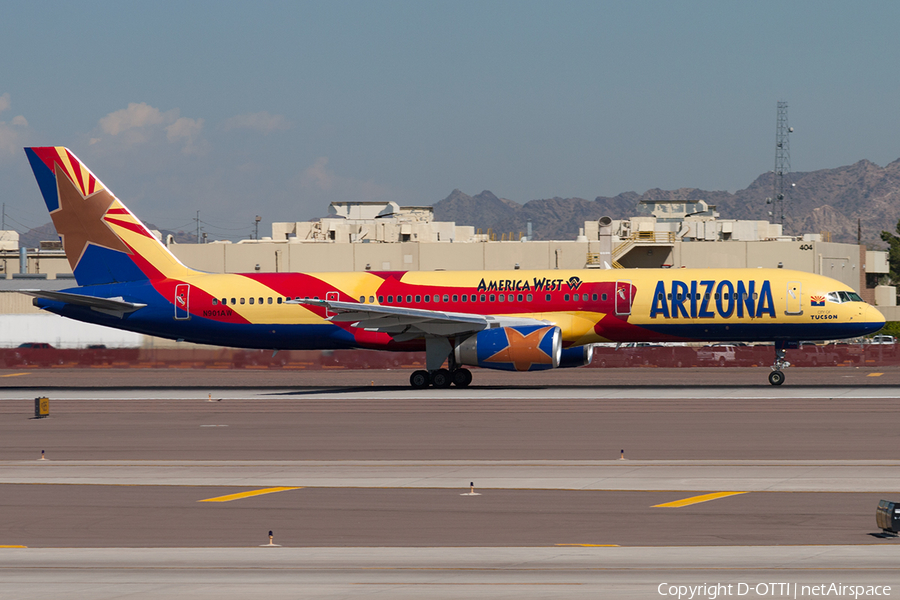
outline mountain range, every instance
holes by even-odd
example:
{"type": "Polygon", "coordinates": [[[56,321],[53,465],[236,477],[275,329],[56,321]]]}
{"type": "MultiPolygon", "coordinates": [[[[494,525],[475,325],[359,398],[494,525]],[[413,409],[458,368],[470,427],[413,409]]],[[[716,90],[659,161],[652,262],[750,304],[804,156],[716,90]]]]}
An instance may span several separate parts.
{"type": "MultiPolygon", "coordinates": [[[[768,220],[770,207],[765,200],[773,195],[774,173],[770,172],[761,175],[746,188],[735,193],[687,188],[672,190],[651,189],[643,193],[625,192],[614,197],[537,199],[521,204],[497,196],[488,190],[471,197],[457,189],[434,205],[435,220],[453,221],[460,225],[469,225],[486,232],[491,229],[500,240],[502,235],[512,233],[515,239],[525,232],[528,220],[532,222],[534,240],[574,239],[585,222],[605,216],[621,220],[640,214],[640,201],[647,200],[692,201],[703,200],[716,206],[721,219],[768,220]]],[[[792,235],[807,233],[826,233],[835,242],[856,243],[859,222],[862,243],[873,249],[886,247],[879,237],[882,229],[894,233],[900,217],[900,158],[883,168],[864,159],[852,165],[808,172],[793,172],[788,176],[794,185],[785,205],[785,233],[792,235]]],[[[40,241],[58,239],[51,222],[20,235],[20,244],[36,248],[40,241]]],[[[192,243],[196,239],[192,233],[164,231],[162,235],[173,234],[178,243],[192,243]]]]}
{"type": "MultiPolygon", "coordinates": [[[[626,192],[613,197],[598,196],[593,200],[557,197],[530,201],[522,204],[498,197],[488,190],[472,197],[457,189],[434,205],[435,220],[454,221],[459,225],[469,225],[486,231],[491,228],[499,240],[502,234],[525,232],[527,221],[532,220],[534,239],[574,239],[584,222],[606,216],[616,219],[624,219],[639,214],[639,202],[647,200],[695,201],[703,200],[717,207],[721,219],[769,220],[767,198],[773,197],[774,173],[769,172],[759,176],[749,187],[734,193],[686,188],[671,190],[651,189],[642,194],[626,192]]],[[[862,242],[870,248],[882,248],[886,245],[879,239],[881,230],[894,231],[900,217],[900,158],[883,168],[864,159],[852,165],[815,171],[790,173],[791,193],[785,204],[785,234],[825,233],[835,242],[856,243],[859,223],[862,242]]]]}

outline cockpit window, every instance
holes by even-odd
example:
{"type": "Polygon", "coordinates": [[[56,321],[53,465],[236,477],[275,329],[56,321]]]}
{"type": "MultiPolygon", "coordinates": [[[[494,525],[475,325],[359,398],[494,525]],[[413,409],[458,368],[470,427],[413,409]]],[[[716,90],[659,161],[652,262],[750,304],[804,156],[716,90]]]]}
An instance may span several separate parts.
{"type": "Polygon", "coordinates": [[[828,292],[826,295],[826,299],[830,302],[838,303],[851,302],[863,302],[862,298],[857,293],[845,291],[839,291],[837,292],[828,292]]]}

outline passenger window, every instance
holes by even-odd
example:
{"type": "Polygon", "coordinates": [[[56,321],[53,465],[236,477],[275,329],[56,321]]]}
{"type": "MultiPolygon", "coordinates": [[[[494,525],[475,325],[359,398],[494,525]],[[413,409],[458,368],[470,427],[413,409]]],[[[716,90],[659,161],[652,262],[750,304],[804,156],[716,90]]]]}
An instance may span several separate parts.
{"type": "MultiPolygon", "coordinates": [[[[608,297],[606,293],[603,293],[601,296],[601,300],[604,301],[606,301],[608,297]]],[[[661,297],[660,299],[662,299],[661,297]]],[[[662,297],[662,294],[661,295],[662,297]]]]}
{"type": "Polygon", "coordinates": [[[545,300],[546,302],[550,302],[551,300],[551,294],[546,294],[545,296],[545,300]]]}
{"type": "Polygon", "coordinates": [[[452,298],[453,302],[458,302],[458,295],[454,294],[452,298]]]}
{"type": "Polygon", "coordinates": [[[407,295],[406,298],[406,302],[408,303],[412,303],[412,297],[411,295],[407,295]]]}
{"type": "Polygon", "coordinates": [[[570,296],[569,294],[565,294],[564,297],[564,301],[570,301],[570,296]]]}
{"type": "Polygon", "coordinates": [[[218,304],[218,299],[214,298],[212,300],[212,305],[215,306],[218,304]]]}
{"type": "Polygon", "coordinates": [[[480,297],[480,302],[485,302],[486,300],[486,296],[485,294],[481,294],[480,297]]]}
{"type": "Polygon", "coordinates": [[[592,294],[592,301],[596,301],[598,300],[598,296],[595,292],[595,294],[592,294]]]}
{"type": "Polygon", "coordinates": [[[249,304],[254,304],[254,298],[252,297],[250,298],[249,299],[249,304]]]}
{"type": "Polygon", "coordinates": [[[444,295],[443,298],[443,302],[449,302],[449,295],[444,295]]]}
{"type": "Polygon", "coordinates": [[[279,304],[279,305],[283,303],[283,299],[282,297],[278,297],[277,300],[277,304],[279,304]]]}
{"type": "Polygon", "coordinates": [[[369,296],[369,302],[370,304],[374,304],[375,298],[374,300],[374,296],[369,296]]]}
{"type": "Polygon", "coordinates": [[[383,304],[384,302],[384,296],[378,296],[378,302],[379,304],[383,304]]]}
{"type": "MultiPolygon", "coordinates": [[[[661,301],[662,299],[663,301],[664,294],[661,292],[657,294],[657,299],[661,301]]],[[[604,299],[605,301],[605,298],[604,299]]]]}
{"type": "Polygon", "coordinates": [[[420,295],[416,295],[415,297],[415,301],[416,303],[420,303],[421,301],[421,297],[420,295]]]}
{"type": "Polygon", "coordinates": [[[533,300],[533,296],[532,294],[528,294],[527,296],[527,300],[528,302],[532,302],[533,300]]]}
{"type": "Polygon", "coordinates": [[[522,302],[524,297],[523,294],[518,294],[517,297],[517,301],[522,302]]]}
{"type": "Polygon", "coordinates": [[[504,302],[505,300],[505,296],[504,294],[500,294],[499,296],[499,300],[500,302],[504,302]]]}
{"type": "Polygon", "coordinates": [[[241,297],[243,298],[240,298],[240,303],[241,305],[245,304],[245,298],[241,297]]]}
{"type": "Polygon", "coordinates": [[[491,294],[490,297],[490,301],[493,302],[497,299],[496,298],[495,294],[491,294]]]}
{"type": "Polygon", "coordinates": [[[393,303],[394,300],[392,295],[388,295],[387,299],[388,303],[393,303]]]}
{"type": "Polygon", "coordinates": [[[272,297],[268,297],[267,302],[269,305],[273,304],[273,299],[272,297]]]}
{"type": "Polygon", "coordinates": [[[424,302],[428,303],[429,301],[430,303],[430,295],[425,295],[424,298],[424,302]]]}
{"type": "Polygon", "coordinates": [[[468,296],[469,295],[464,294],[460,297],[462,298],[462,302],[467,302],[468,296]]]}

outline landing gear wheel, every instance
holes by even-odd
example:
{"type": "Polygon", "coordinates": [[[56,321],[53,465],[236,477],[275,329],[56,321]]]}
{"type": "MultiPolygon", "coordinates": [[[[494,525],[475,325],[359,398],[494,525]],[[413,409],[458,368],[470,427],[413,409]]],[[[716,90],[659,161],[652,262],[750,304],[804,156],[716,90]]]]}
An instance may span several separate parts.
{"type": "Polygon", "coordinates": [[[777,386],[781,385],[785,379],[785,374],[781,371],[771,371],[768,376],[769,383],[772,385],[777,386]]]}
{"type": "Polygon", "coordinates": [[[424,370],[417,370],[412,373],[410,377],[410,383],[413,388],[420,389],[427,388],[430,384],[430,377],[428,372],[424,370]]]}
{"type": "Polygon", "coordinates": [[[449,370],[441,368],[435,371],[431,375],[431,382],[434,387],[439,388],[447,388],[451,386],[453,379],[449,370]]]}
{"type": "Polygon", "coordinates": [[[460,387],[467,387],[472,381],[472,374],[470,370],[463,368],[459,368],[452,373],[452,381],[455,386],[460,387]]]}

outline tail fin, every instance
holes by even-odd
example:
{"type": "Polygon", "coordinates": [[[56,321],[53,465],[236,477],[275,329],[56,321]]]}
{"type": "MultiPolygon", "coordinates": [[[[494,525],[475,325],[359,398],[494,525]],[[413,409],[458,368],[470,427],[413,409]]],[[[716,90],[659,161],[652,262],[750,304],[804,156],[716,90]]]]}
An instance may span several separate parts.
{"type": "Polygon", "coordinates": [[[61,239],[67,258],[79,285],[91,285],[138,281],[163,278],[181,278],[190,272],[93,174],[74,154],[64,147],[32,147],[25,150],[55,227],[61,239]]]}

